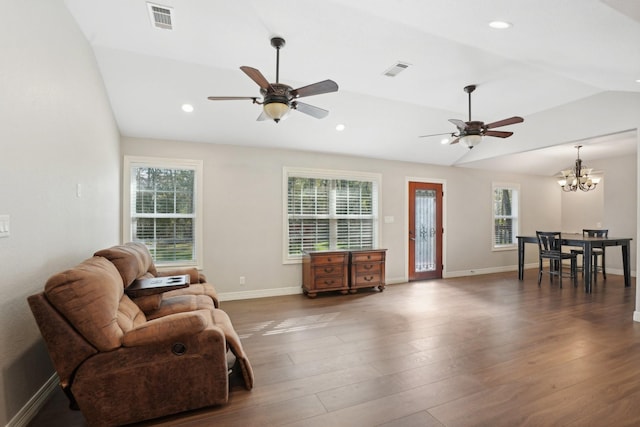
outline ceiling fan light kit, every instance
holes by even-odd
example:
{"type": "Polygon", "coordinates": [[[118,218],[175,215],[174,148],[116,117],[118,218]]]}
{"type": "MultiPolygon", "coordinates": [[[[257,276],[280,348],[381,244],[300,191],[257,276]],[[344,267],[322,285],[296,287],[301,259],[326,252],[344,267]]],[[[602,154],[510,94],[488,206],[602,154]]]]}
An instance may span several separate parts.
{"type": "Polygon", "coordinates": [[[582,167],[582,161],[579,156],[579,151],[582,145],[575,146],[578,152],[574,167],[570,169],[563,170],[559,173],[563,176],[558,182],[564,192],[575,192],[579,189],[584,192],[594,190],[600,181],[600,178],[591,176],[592,168],[582,167]]]}
{"type": "Polygon", "coordinates": [[[266,115],[277,123],[282,119],[286,117],[290,110],[289,106],[286,102],[282,102],[271,100],[271,102],[265,103],[263,105],[263,110],[266,115]]]}
{"type": "MultiPolygon", "coordinates": [[[[495,128],[523,122],[524,120],[522,117],[516,116],[487,124],[481,121],[473,121],[471,118],[471,93],[476,89],[476,85],[469,85],[463,88],[468,95],[468,107],[469,119],[467,122],[457,119],[449,119],[449,121],[457,127],[458,133],[450,133],[450,137],[454,138],[448,144],[460,143],[470,149],[481,143],[485,136],[504,138],[510,137],[514,133],[507,131],[500,131],[490,130],[495,128]]],[[[419,137],[427,137],[444,135],[449,133],[441,133],[439,134],[423,135],[419,137]]]]}
{"type": "Polygon", "coordinates": [[[476,134],[469,134],[463,136],[459,138],[459,143],[468,148],[471,149],[475,146],[479,144],[482,140],[483,139],[482,135],[476,134]]]}
{"type": "Polygon", "coordinates": [[[291,110],[296,110],[319,119],[327,116],[329,111],[296,100],[299,98],[338,91],[338,86],[333,80],[326,80],[295,89],[288,85],[279,82],[279,57],[280,49],[285,46],[285,40],[280,37],[272,37],[271,44],[276,50],[276,83],[269,83],[259,70],[244,65],[239,68],[258,85],[263,99],[259,102],[257,97],[217,96],[211,96],[207,98],[212,101],[229,100],[252,100],[252,102],[263,106],[263,112],[258,116],[259,121],[270,119],[277,123],[288,115],[291,110]]]}

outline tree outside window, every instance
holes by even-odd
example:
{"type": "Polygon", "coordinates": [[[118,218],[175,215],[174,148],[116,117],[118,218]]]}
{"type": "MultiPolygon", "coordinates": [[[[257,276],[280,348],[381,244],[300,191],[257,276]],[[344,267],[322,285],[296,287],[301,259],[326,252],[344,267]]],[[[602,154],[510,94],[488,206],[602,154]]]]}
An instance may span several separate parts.
{"type": "Polygon", "coordinates": [[[517,246],[516,237],[518,234],[519,186],[514,184],[494,184],[493,189],[493,226],[492,247],[495,249],[510,249],[517,246]]]}
{"type": "Polygon", "coordinates": [[[304,251],[371,248],[377,245],[377,181],[370,179],[351,179],[306,175],[302,172],[292,172],[286,174],[287,197],[286,206],[286,259],[299,259],[304,251]]]}
{"type": "Polygon", "coordinates": [[[199,201],[197,185],[201,162],[181,161],[154,161],[153,159],[133,161],[129,159],[126,169],[129,174],[129,193],[127,198],[129,207],[126,211],[125,240],[143,242],[148,247],[156,265],[198,265],[201,243],[198,238],[201,215],[198,215],[199,201]]]}

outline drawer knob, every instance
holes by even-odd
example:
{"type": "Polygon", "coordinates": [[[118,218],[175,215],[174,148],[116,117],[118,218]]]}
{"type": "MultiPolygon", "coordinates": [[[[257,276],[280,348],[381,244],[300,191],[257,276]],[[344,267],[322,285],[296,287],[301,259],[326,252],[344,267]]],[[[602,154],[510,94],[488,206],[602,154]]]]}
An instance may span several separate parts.
{"type": "Polygon", "coordinates": [[[324,270],[325,273],[329,273],[333,272],[334,268],[335,267],[325,267],[324,270]]]}

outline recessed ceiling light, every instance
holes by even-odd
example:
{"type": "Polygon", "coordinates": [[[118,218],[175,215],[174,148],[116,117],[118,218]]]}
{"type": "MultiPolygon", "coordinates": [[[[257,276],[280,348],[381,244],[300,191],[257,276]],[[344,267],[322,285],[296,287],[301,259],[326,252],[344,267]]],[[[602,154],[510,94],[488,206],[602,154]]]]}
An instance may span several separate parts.
{"type": "Polygon", "coordinates": [[[640,83],[640,79],[636,79],[636,82],[639,83],[640,83]]]}
{"type": "Polygon", "coordinates": [[[444,138],[439,142],[443,145],[447,144],[449,141],[449,139],[448,138],[444,138]]]}
{"type": "Polygon", "coordinates": [[[512,24],[508,22],[504,21],[493,21],[489,23],[489,25],[490,27],[496,29],[507,29],[513,26],[512,25],[512,24]]]}
{"type": "Polygon", "coordinates": [[[337,125],[336,126],[336,131],[343,131],[345,129],[345,125],[343,124],[339,124],[337,125]]]}
{"type": "Polygon", "coordinates": [[[193,105],[189,104],[183,104],[182,107],[181,107],[184,112],[190,113],[194,111],[194,109],[193,105]]]}

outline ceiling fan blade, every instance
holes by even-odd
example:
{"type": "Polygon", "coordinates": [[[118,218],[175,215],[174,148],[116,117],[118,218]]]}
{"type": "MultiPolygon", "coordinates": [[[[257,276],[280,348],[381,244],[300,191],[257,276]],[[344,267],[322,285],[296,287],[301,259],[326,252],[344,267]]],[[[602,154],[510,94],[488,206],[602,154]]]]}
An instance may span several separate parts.
{"type": "Polygon", "coordinates": [[[273,89],[270,84],[262,74],[260,71],[254,68],[246,66],[241,66],[240,69],[246,74],[263,89],[268,90],[269,88],[273,89]]]}
{"type": "Polygon", "coordinates": [[[319,82],[302,87],[291,91],[291,95],[295,98],[310,96],[326,93],[334,92],[338,91],[338,84],[331,80],[325,80],[320,82],[319,82]]]}
{"type": "Polygon", "coordinates": [[[513,135],[513,132],[499,131],[493,131],[489,130],[484,133],[485,136],[490,136],[494,137],[505,138],[509,137],[513,135]]]}
{"type": "Polygon", "coordinates": [[[257,101],[257,97],[249,97],[229,96],[209,96],[208,99],[213,101],[220,100],[252,100],[255,104],[257,101]]]}
{"type": "Polygon", "coordinates": [[[449,123],[450,122],[456,126],[460,131],[464,131],[465,130],[467,126],[466,122],[463,121],[458,119],[449,119],[449,123]]]}
{"type": "Polygon", "coordinates": [[[307,104],[299,102],[295,102],[291,104],[293,108],[301,112],[316,118],[320,119],[326,117],[330,112],[324,109],[307,104]]]}
{"type": "Polygon", "coordinates": [[[448,132],[447,133],[443,133],[424,135],[418,136],[419,138],[432,137],[437,136],[448,135],[453,137],[457,137],[456,136],[454,133],[448,132]]]}
{"type": "Polygon", "coordinates": [[[256,120],[259,121],[271,120],[271,119],[263,110],[256,120]]]}
{"type": "Polygon", "coordinates": [[[516,116],[487,124],[484,129],[489,129],[504,126],[523,122],[525,120],[521,117],[516,116]]]}
{"type": "Polygon", "coordinates": [[[458,143],[460,139],[460,137],[456,137],[454,140],[449,143],[450,145],[458,143]]]}

